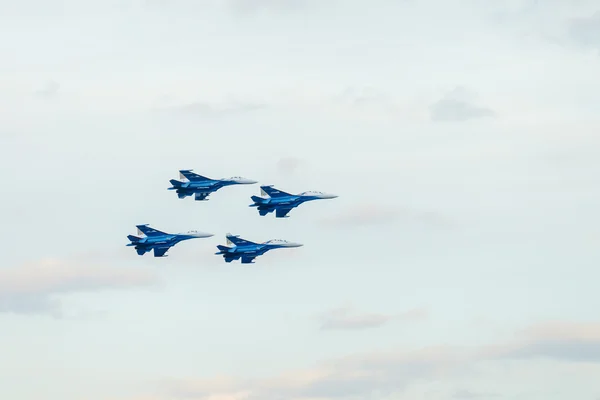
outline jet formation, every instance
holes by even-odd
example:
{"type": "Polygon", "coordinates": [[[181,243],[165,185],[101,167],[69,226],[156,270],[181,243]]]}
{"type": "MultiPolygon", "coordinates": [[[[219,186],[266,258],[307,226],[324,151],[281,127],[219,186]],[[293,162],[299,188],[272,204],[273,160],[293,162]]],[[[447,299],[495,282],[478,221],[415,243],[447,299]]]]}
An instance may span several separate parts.
{"type": "MultiPolygon", "coordinates": [[[[339,196],[316,191],[310,191],[297,194],[291,194],[277,189],[272,185],[260,185],[262,197],[256,196],[250,196],[253,203],[249,207],[256,207],[260,216],[275,212],[275,218],[288,218],[288,213],[293,209],[308,201],[337,198],[339,196]]],[[[169,233],[158,230],[148,224],[136,225],[139,234],[126,236],[130,242],[127,246],[133,246],[140,257],[148,252],[153,251],[155,257],[165,257],[167,252],[174,246],[182,241],[191,239],[211,237],[215,234],[205,232],[193,231],[178,233],[169,233]]],[[[235,177],[220,179],[212,179],[195,173],[189,170],[179,170],[180,179],[170,179],[171,186],[167,190],[175,190],[180,200],[193,195],[196,201],[208,201],[207,197],[211,194],[226,186],[257,184],[257,181],[240,177],[235,177]]],[[[226,263],[241,259],[241,264],[252,264],[256,258],[271,250],[285,248],[300,247],[304,244],[295,243],[280,239],[274,239],[259,243],[244,239],[237,235],[226,233],[227,245],[218,245],[216,255],[222,255],[226,263]]]]}

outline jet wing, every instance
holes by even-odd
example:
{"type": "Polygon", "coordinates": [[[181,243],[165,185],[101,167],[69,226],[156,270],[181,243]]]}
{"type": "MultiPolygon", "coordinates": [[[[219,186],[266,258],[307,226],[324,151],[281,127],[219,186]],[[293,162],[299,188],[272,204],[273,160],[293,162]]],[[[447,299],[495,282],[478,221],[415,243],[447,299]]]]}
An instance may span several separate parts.
{"type": "Polygon", "coordinates": [[[137,228],[139,233],[148,236],[148,237],[157,236],[167,235],[167,233],[158,230],[151,227],[147,225],[136,225],[137,228]]]}
{"type": "Polygon", "coordinates": [[[291,208],[277,208],[276,211],[276,218],[285,218],[287,215],[291,210],[291,208]]]}
{"type": "Polygon", "coordinates": [[[181,178],[184,178],[190,181],[196,181],[194,182],[202,181],[206,181],[211,180],[211,179],[201,175],[192,172],[192,170],[179,170],[181,178]]]}
{"type": "Polygon", "coordinates": [[[206,199],[206,197],[211,193],[195,193],[195,200],[197,201],[201,201],[206,199]]]}
{"type": "Polygon", "coordinates": [[[242,255],[241,259],[241,263],[244,264],[253,263],[253,262],[256,257],[257,256],[249,255],[242,255]]]}
{"type": "Polygon", "coordinates": [[[154,257],[164,257],[166,252],[171,248],[169,247],[155,247],[154,250],[154,257]]]}

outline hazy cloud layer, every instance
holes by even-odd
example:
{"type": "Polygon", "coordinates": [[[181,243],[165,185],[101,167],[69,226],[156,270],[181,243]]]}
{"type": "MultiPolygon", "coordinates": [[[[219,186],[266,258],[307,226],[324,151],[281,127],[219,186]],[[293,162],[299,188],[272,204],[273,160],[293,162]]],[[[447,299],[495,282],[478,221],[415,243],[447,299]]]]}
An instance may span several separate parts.
{"type": "Polygon", "coordinates": [[[543,358],[560,361],[600,363],[600,324],[571,324],[559,322],[554,322],[535,326],[522,332],[523,340],[515,344],[495,347],[492,351],[498,358],[521,359],[543,358]]]}
{"type": "Polygon", "coordinates": [[[284,157],[279,159],[276,165],[278,171],[286,175],[291,175],[304,163],[301,159],[294,157],[284,157]]]}
{"type": "Polygon", "coordinates": [[[311,5],[315,1],[307,0],[226,0],[229,5],[234,11],[239,12],[246,13],[262,11],[289,12],[297,11],[311,5]]]}
{"type": "Polygon", "coordinates": [[[598,48],[600,51],[600,11],[596,11],[591,17],[576,18],[571,21],[570,28],[570,33],[573,39],[585,46],[598,48]]]}
{"type": "Polygon", "coordinates": [[[360,330],[379,327],[389,322],[394,320],[406,322],[413,322],[421,320],[428,316],[427,310],[423,309],[415,309],[397,315],[359,312],[353,306],[347,306],[332,310],[320,316],[321,326],[321,330],[360,330]]]}
{"type": "Polygon", "coordinates": [[[365,86],[367,87],[348,87],[339,95],[334,97],[334,101],[339,104],[345,106],[350,107],[351,111],[359,111],[371,108],[382,111],[391,115],[398,114],[401,110],[392,95],[383,92],[373,87],[365,86]]]}
{"type": "Polygon", "coordinates": [[[208,11],[212,9],[223,9],[235,15],[248,16],[260,13],[283,14],[296,12],[314,8],[327,0],[316,1],[314,0],[204,0],[201,2],[190,0],[145,0],[146,7],[159,7],[164,10],[168,10],[173,9],[185,11],[208,11]]]}
{"type": "Polygon", "coordinates": [[[225,117],[257,111],[267,108],[266,104],[242,102],[235,100],[229,100],[224,102],[215,103],[203,102],[195,102],[177,106],[166,107],[158,109],[159,112],[180,113],[186,115],[204,117],[225,117]]]}
{"type": "Polygon", "coordinates": [[[482,399],[486,399],[500,397],[498,394],[490,393],[481,393],[462,389],[464,390],[459,390],[454,393],[453,398],[459,400],[482,399]]]}
{"type": "Polygon", "coordinates": [[[375,204],[361,204],[347,209],[322,219],[321,223],[325,226],[340,228],[345,228],[367,226],[388,225],[392,225],[400,221],[412,221],[428,225],[439,226],[448,226],[449,222],[442,216],[434,212],[424,212],[404,209],[399,207],[388,206],[375,204]]]}
{"type": "Polygon", "coordinates": [[[431,106],[430,109],[431,120],[435,122],[459,121],[464,121],[486,117],[491,117],[495,115],[494,111],[488,108],[474,104],[473,96],[468,93],[463,87],[457,87],[431,106]]]}
{"type": "Polygon", "coordinates": [[[36,90],[36,94],[42,97],[49,98],[56,96],[58,93],[60,88],[60,84],[58,82],[54,81],[48,81],[42,88],[37,91],[36,90]]]}
{"type": "MultiPolygon", "coordinates": [[[[492,362],[500,357],[510,359],[526,358],[530,359],[540,356],[548,356],[560,362],[582,361],[579,357],[572,356],[592,349],[591,343],[600,348],[600,332],[597,324],[574,324],[565,322],[556,325],[556,330],[546,331],[544,326],[534,326],[529,334],[521,333],[515,340],[481,347],[463,348],[450,346],[428,347],[413,351],[401,350],[391,350],[379,353],[358,354],[329,361],[309,370],[291,371],[273,378],[254,380],[240,380],[229,378],[198,380],[174,380],[167,384],[167,398],[205,400],[220,398],[238,400],[256,400],[342,399],[346,400],[386,396],[399,393],[411,384],[423,380],[445,380],[457,376],[468,376],[479,362],[492,362]],[[544,345],[548,337],[561,338],[561,346],[553,349],[544,345]],[[584,343],[591,345],[586,348],[579,348],[584,343]],[[533,353],[527,351],[532,348],[540,350],[533,353]]],[[[499,397],[501,393],[485,394],[463,389],[454,392],[449,398],[464,399],[499,397]]],[[[600,358],[587,359],[600,364],[600,358]]]]}
{"type": "Polygon", "coordinates": [[[64,260],[46,259],[38,262],[25,264],[18,267],[0,269],[0,312],[23,314],[50,314],[57,317],[62,315],[62,306],[60,295],[83,292],[88,292],[112,289],[125,289],[153,285],[157,283],[157,279],[153,274],[146,270],[133,269],[129,267],[119,268],[96,264],[92,262],[82,263],[71,260],[64,260]]]}

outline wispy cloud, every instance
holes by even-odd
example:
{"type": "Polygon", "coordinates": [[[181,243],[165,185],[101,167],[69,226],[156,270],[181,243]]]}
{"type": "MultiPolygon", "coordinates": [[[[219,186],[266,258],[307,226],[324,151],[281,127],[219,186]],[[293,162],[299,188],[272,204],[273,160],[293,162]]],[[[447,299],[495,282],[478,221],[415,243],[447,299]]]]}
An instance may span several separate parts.
{"type": "Polygon", "coordinates": [[[359,312],[352,306],[347,306],[338,308],[325,313],[319,317],[322,330],[360,330],[379,327],[393,320],[404,321],[406,322],[422,320],[428,316],[427,310],[423,309],[415,309],[397,315],[359,312]]]}
{"type": "Polygon", "coordinates": [[[278,171],[286,175],[291,175],[301,166],[303,162],[301,159],[294,157],[284,157],[279,159],[276,166],[278,171]]]}
{"type": "Polygon", "coordinates": [[[507,346],[500,346],[494,349],[497,358],[523,359],[538,358],[552,359],[560,361],[600,363],[600,324],[591,324],[587,323],[573,324],[558,321],[534,326],[522,332],[523,340],[507,346]]]}
{"type": "Polygon", "coordinates": [[[241,114],[261,110],[266,108],[265,104],[234,102],[230,102],[222,104],[215,104],[196,102],[179,107],[178,110],[188,114],[204,116],[228,116],[234,114],[241,114]]]}
{"type": "Polygon", "coordinates": [[[575,41],[584,46],[598,48],[600,51],[600,11],[598,11],[589,17],[578,18],[571,20],[569,32],[571,36],[575,41]]]}
{"type": "Polygon", "coordinates": [[[272,12],[292,12],[306,9],[308,7],[317,5],[318,3],[313,0],[227,0],[229,7],[235,12],[244,14],[267,11],[272,12]]]}
{"type": "Polygon", "coordinates": [[[492,393],[481,393],[475,392],[468,390],[460,389],[462,390],[458,390],[453,394],[453,398],[459,400],[485,399],[494,398],[499,396],[498,394],[492,393]]]}
{"type": "Polygon", "coordinates": [[[373,87],[368,86],[364,87],[356,87],[352,86],[347,88],[339,95],[334,98],[336,102],[350,107],[362,109],[367,108],[375,108],[394,114],[400,110],[399,106],[396,104],[392,96],[373,87]]]}
{"type": "Polygon", "coordinates": [[[65,294],[113,289],[123,289],[153,285],[158,282],[156,277],[148,271],[129,268],[118,268],[91,263],[78,263],[72,260],[66,260],[45,259],[37,262],[25,264],[18,267],[0,269],[0,312],[22,314],[47,314],[57,317],[62,317],[62,304],[59,296],[65,294]]]}
{"type": "Polygon", "coordinates": [[[42,97],[47,98],[55,97],[58,93],[60,88],[60,84],[57,82],[52,80],[47,82],[46,82],[44,86],[35,92],[38,96],[42,97]]]}
{"type": "Polygon", "coordinates": [[[479,106],[474,104],[473,96],[464,87],[457,87],[448,93],[441,99],[430,106],[430,117],[432,121],[437,122],[464,121],[486,117],[492,117],[495,115],[494,111],[487,107],[479,106]]]}
{"type": "Polygon", "coordinates": [[[168,10],[172,9],[190,11],[205,12],[213,8],[222,8],[227,12],[235,15],[246,16],[261,13],[273,13],[280,14],[291,13],[311,9],[318,6],[328,0],[204,0],[200,1],[188,0],[145,0],[145,6],[150,8],[159,7],[164,10],[168,10]]]}
{"type": "MultiPolygon", "coordinates": [[[[564,322],[552,326],[561,327],[557,330],[541,325],[521,333],[515,340],[488,346],[465,348],[449,346],[428,347],[416,350],[391,350],[374,353],[356,354],[322,363],[311,369],[292,371],[268,379],[238,379],[222,377],[215,379],[192,379],[170,380],[165,383],[165,398],[186,397],[202,400],[224,399],[239,400],[279,400],[283,399],[298,400],[310,398],[328,399],[333,398],[348,400],[366,398],[371,395],[385,396],[400,392],[413,382],[425,380],[445,378],[455,375],[468,373],[477,362],[498,360],[499,356],[509,358],[521,358],[517,353],[505,353],[506,349],[516,350],[529,348],[545,341],[547,337],[561,338],[563,346],[571,348],[580,343],[582,337],[594,342],[600,349],[600,333],[598,324],[572,324],[564,322]]],[[[468,399],[497,397],[497,394],[486,394],[465,390],[460,390],[453,393],[455,399],[468,399]]],[[[576,357],[563,356],[554,359],[565,362],[578,361],[576,357]]],[[[556,355],[556,350],[545,349],[549,354],[556,355]]],[[[600,358],[593,361],[600,364],[600,358]]]]}
{"type": "Polygon", "coordinates": [[[417,222],[441,226],[446,226],[450,223],[443,217],[436,213],[404,209],[399,207],[388,206],[373,204],[362,204],[353,207],[333,216],[322,219],[323,225],[339,228],[393,224],[400,220],[412,220],[417,222]]]}
{"type": "Polygon", "coordinates": [[[430,377],[449,369],[461,358],[450,349],[437,348],[408,352],[391,352],[356,355],[326,362],[311,369],[288,372],[272,378],[253,380],[218,379],[208,380],[175,380],[168,382],[166,386],[167,396],[186,396],[200,400],[206,400],[219,398],[241,400],[273,400],[288,399],[292,400],[309,399],[327,399],[331,398],[346,399],[363,399],[374,394],[385,396],[401,390],[415,380],[430,377]]]}
{"type": "Polygon", "coordinates": [[[209,102],[199,101],[185,104],[160,107],[154,109],[155,111],[165,113],[183,114],[184,115],[204,117],[225,117],[253,112],[266,109],[268,107],[266,103],[248,102],[231,99],[221,102],[209,102]]]}

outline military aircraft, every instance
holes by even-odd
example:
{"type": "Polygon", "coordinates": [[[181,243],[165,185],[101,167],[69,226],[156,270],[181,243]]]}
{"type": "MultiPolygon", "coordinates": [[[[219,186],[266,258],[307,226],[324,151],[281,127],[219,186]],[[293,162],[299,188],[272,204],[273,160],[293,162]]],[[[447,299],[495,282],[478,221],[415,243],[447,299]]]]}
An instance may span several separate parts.
{"type": "Polygon", "coordinates": [[[256,181],[240,177],[235,177],[220,179],[213,179],[202,176],[195,173],[191,170],[179,170],[181,180],[171,179],[170,182],[173,185],[167,190],[176,190],[177,195],[181,199],[194,195],[196,201],[205,201],[208,195],[226,186],[244,184],[254,184],[258,182],[256,181]]]}
{"type": "Polygon", "coordinates": [[[276,239],[267,241],[262,243],[256,243],[240,238],[239,235],[233,235],[229,232],[226,236],[228,246],[218,245],[217,247],[220,251],[214,254],[219,255],[223,255],[225,262],[230,263],[231,261],[241,259],[241,263],[244,264],[254,263],[255,258],[262,255],[271,250],[282,248],[290,248],[303,246],[302,244],[289,242],[285,240],[280,240],[276,239]]]}
{"type": "Polygon", "coordinates": [[[136,225],[138,232],[138,236],[132,235],[128,235],[127,238],[132,242],[126,245],[129,246],[134,246],[139,256],[143,255],[147,252],[154,250],[154,257],[164,257],[166,252],[173,246],[182,241],[197,238],[206,238],[214,236],[214,234],[196,231],[191,231],[183,233],[171,234],[154,229],[147,224],[136,225]]]}
{"type": "Polygon", "coordinates": [[[257,207],[259,215],[263,216],[276,210],[276,218],[286,218],[288,213],[294,208],[308,201],[324,199],[332,199],[338,197],[337,195],[327,194],[315,191],[310,191],[297,194],[292,194],[284,192],[273,187],[273,185],[260,186],[262,196],[266,196],[268,197],[251,196],[251,199],[255,202],[249,206],[252,207],[257,207]]]}

